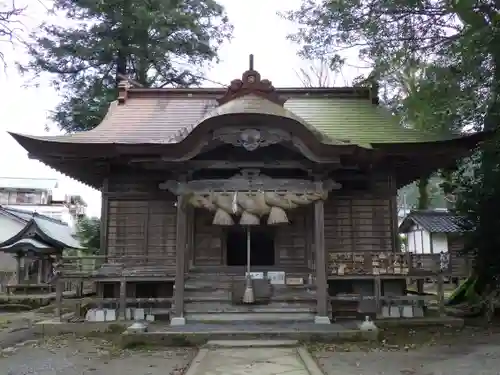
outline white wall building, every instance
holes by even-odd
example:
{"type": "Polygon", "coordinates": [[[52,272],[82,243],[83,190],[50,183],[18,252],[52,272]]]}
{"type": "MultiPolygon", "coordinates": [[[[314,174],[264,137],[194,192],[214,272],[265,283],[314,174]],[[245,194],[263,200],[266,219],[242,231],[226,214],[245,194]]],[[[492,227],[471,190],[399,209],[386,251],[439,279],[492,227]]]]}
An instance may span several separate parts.
{"type": "Polygon", "coordinates": [[[74,229],[78,218],[85,215],[86,211],[86,205],[79,196],[70,195],[62,191],[58,186],[58,181],[54,179],[24,178],[18,178],[0,177],[0,205],[4,207],[34,212],[65,222],[74,229]]]}
{"type": "Polygon", "coordinates": [[[450,239],[455,238],[457,234],[461,232],[457,216],[456,216],[444,209],[412,211],[402,221],[399,227],[399,232],[406,235],[407,241],[406,251],[416,254],[437,254],[450,251],[450,239]]]}

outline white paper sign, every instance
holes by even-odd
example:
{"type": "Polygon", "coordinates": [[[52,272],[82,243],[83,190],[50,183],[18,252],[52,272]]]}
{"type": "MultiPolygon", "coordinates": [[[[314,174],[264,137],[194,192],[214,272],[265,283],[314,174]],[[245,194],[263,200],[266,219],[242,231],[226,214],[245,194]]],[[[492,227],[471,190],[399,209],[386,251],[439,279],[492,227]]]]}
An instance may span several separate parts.
{"type": "MultiPolygon", "coordinates": [[[[264,272],[250,272],[250,275],[251,279],[264,279],[264,272]]],[[[247,277],[248,273],[247,271],[245,274],[245,277],[247,277]]]]}
{"type": "Polygon", "coordinates": [[[267,273],[267,277],[271,284],[278,285],[284,285],[285,283],[285,272],[281,271],[271,271],[267,273]]]}

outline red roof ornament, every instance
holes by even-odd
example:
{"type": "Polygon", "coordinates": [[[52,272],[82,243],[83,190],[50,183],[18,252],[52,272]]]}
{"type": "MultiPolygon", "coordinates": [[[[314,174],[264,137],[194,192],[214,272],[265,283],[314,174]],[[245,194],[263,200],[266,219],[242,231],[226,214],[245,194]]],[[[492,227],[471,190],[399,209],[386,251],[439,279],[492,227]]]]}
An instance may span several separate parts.
{"type": "Polygon", "coordinates": [[[223,97],[217,100],[220,106],[240,97],[251,94],[261,97],[281,106],[285,103],[286,99],[282,99],[276,92],[274,87],[270,81],[266,79],[262,80],[260,74],[253,68],[253,55],[250,55],[249,62],[249,70],[243,73],[242,78],[233,80],[227,90],[223,97]]]}

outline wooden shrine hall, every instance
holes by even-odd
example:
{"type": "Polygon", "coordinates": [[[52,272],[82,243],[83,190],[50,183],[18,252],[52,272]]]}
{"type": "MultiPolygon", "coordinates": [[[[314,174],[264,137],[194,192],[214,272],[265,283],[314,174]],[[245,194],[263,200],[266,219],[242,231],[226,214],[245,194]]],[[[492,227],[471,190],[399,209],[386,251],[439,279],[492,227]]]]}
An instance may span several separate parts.
{"type": "MultiPolygon", "coordinates": [[[[397,189],[436,169],[452,165],[480,141],[482,133],[449,139],[400,126],[398,119],[379,107],[376,84],[371,87],[296,88],[276,88],[255,70],[252,58],[249,69],[226,88],[138,88],[123,80],[119,85],[119,94],[100,125],[89,131],[58,136],[33,136],[10,133],[33,157],[71,177],[102,191],[102,266],[86,276],[98,284],[100,303],[117,307],[121,318],[131,317],[128,309],[139,306],[157,317],[167,310],[173,325],[212,320],[305,321],[328,324],[335,313],[334,296],[341,293],[403,294],[407,275],[438,272],[407,254],[401,254],[398,242],[396,197],[397,189]]],[[[61,277],[78,277],[68,264],[61,277]]]]}

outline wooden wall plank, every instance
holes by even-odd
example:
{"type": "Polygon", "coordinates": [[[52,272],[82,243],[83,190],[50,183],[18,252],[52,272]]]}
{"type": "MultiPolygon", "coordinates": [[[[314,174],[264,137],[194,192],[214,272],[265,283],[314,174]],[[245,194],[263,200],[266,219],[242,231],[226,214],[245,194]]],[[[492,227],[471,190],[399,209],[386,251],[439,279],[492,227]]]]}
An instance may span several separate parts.
{"type": "Polygon", "coordinates": [[[147,255],[166,258],[162,261],[165,266],[175,267],[176,219],[176,209],[172,200],[126,200],[108,199],[107,245],[108,254],[112,256],[144,256],[144,263],[158,264],[158,260],[147,261],[147,255]]]}
{"type": "Polygon", "coordinates": [[[344,192],[342,196],[332,194],[325,203],[325,246],[328,253],[367,252],[375,252],[394,251],[395,247],[394,224],[394,219],[393,201],[390,180],[387,176],[375,176],[369,191],[362,191],[344,192]]]}

